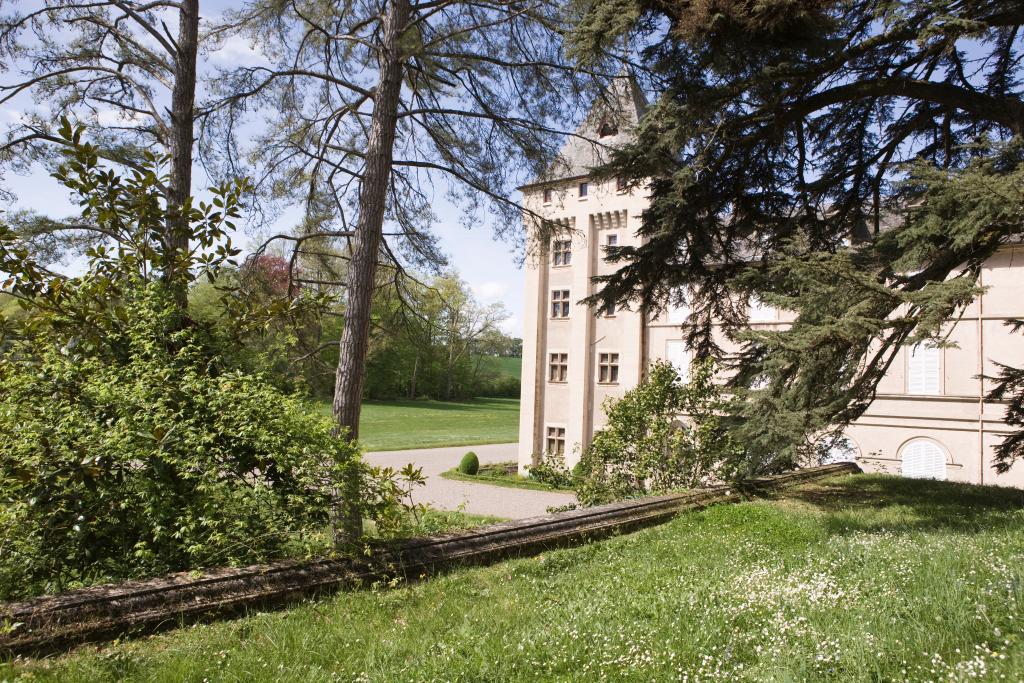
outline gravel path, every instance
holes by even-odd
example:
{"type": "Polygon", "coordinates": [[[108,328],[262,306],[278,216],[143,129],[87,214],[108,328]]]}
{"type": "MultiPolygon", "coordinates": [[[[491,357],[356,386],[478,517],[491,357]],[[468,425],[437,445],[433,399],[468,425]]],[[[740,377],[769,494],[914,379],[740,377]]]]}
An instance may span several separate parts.
{"type": "Polygon", "coordinates": [[[416,502],[426,502],[439,509],[452,510],[462,509],[468,513],[512,519],[518,519],[546,514],[548,507],[566,505],[575,502],[575,496],[569,493],[537,491],[450,480],[439,477],[441,473],[457,466],[464,453],[472,449],[478,456],[481,464],[517,460],[517,443],[451,447],[367,453],[365,458],[373,464],[399,468],[410,462],[422,467],[428,481],[416,494],[416,502]]]}

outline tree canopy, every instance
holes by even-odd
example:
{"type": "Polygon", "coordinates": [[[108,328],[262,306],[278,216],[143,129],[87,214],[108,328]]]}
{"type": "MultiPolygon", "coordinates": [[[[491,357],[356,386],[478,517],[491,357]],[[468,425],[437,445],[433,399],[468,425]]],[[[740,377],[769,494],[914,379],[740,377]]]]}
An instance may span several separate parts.
{"type": "MultiPolygon", "coordinates": [[[[166,154],[167,175],[160,178],[160,188],[167,205],[164,230],[153,235],[155,248],[165,252],[163,279],[173,288],[180,319],[185,308],[187,275],[172,268],[190,248],[189,201],[191,196],[199,26],[199,0],[158,0],[142,3],[125,0],[97,0],[85,3],[60,0],[40,0],[30,3],[0,3],[0,11],[13,4],[17,10],[0,15],[0,66],[7,77],[0,85],[0,105],[31,98],[36,104],[0,128],[0,170],[27,171],[35,161],[56,162],[69,143],[56,129],[62,117],[76,117],[76,122],[88,122],[93,128],[93,148],[101,157],[144,173],[149,153],[166,154]]],[[[19,232],[38,241],[82,247],[117,239],[82,221],[43,220],[20,220],[19,232]]]]}
{"type": "Polygon", "coordinates": [[[1008,0],[980,1],[769,0],[765,2],[592,0],[574,38],[582,55],[627,36],[638,48],[657,98],[640,125],[635,142],[617,153],[601,174],[651,183],[652,202],[642,221],[643,246],[612,250],[620,269],[604,279],[595,303],[633,299],[654,310],[684,291],[692,307],[688,339],[700,355],[725,355],[726,339],[741,345],[734,385],[747,396],[737,410],[752,469],[770,469],[792,465],[810,437],[859,417],[873,398],[876,386],[903,344],[929,339],[943,344],[943,323],[978,293],[976,282],[981,263],[1024,231],[1022,58],[1024,7],[1008,0]],[[747,326],[747,303],[754,292],[765,303],[795,312],[796,320],[789,330],[753,333],[747,326]]]}

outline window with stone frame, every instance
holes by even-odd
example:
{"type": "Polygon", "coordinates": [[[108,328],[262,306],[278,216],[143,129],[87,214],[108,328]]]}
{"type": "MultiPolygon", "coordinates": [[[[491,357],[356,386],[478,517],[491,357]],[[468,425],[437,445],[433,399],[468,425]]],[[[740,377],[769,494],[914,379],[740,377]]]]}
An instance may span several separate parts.
{"type": "Polygon", "coordinates": [[[618,233],[610,233],[605,236],[605,243],[604,247],[605,255],[605,260],[607,260],[607,256],[608,248],[613,248],[618,246],[618,233]]]}
{"type": "Polygon", "coordinates": [[[554,382],[563,383],[567,381],[568,357],[568,353],[549,353],[549,382],[554,382]]]}
{"type": "Polygon", "coordinates": [[[598,382],[604,384],[614,384],[618,383],[619,371],[619,353],[598,353],[598,382]]]}
{"type": "Polygon", "coordinates": [[[599,138],[614,136],[618,133],[617,125],[612,121],[605,120],[599,125],[598,134],[599,138]]]}
{"type": "Polygon", "coordinates": [[[565,439],[566,429],[563,427],[558,427],[548,426],[546,429],[546,453],[550,455],[563,455],[565,451],[565,439]]]}
{"type": "Polygon", "coordinates": [[[566,289],[552,290],[551,301],[551,317],[559,319],[569,318],[570,309],[570,290],[566,289]]]}
{"type": "Polygon", "coordinates": [[[543,190],[543,203],[548,204],[552,202],[552,196],[553,192],[551,188],[547,188],[543,190]]]}
{"type": "Polygon", "coordinates": [[[572,242],[568,239],[557,239],[553,241],[552,251],[553,253],[553,266],[567,266],[571,264],[572,252],[572,242]]]}

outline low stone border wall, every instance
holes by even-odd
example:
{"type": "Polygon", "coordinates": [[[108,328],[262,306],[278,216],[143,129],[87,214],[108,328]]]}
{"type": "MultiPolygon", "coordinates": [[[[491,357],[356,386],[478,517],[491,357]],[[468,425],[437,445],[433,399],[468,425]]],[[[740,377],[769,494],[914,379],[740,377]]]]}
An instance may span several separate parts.
{"type": "MultiPolygon", "coordinates": [[[[492,525],[458,533],[420,538],[381,548],[376,558],[286,562],[248,567],[211,570],[202,573],[184,572],[150,580],[98,586],[17,603],[0,604],[0,653],[35,655],[62,651],[75,645],[170,628],[201,619],[285,605],[341,589],[363,586],[377,581],[398,578],[413,580],[459,565],[486,563],[513,556],[521,556],[663,522],[681,511],[740,499],[743,495],[736,487],[723,485],[686,493],[632,500],[492,525]]],[[[853,463],[841,463],[791,472],[746,482],[751,490],[779,489],[808,481],[861,470],[853,463]]]]}

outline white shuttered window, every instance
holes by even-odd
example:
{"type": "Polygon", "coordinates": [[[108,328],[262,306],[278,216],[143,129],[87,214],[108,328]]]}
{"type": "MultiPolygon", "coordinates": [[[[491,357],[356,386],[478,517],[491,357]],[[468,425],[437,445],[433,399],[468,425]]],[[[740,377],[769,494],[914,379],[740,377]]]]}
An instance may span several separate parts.
{"type": "Polygon", "coordinates": [[[755,296],[751,296],[749,304],[749,320],[752,322],[772,322],[777,320],[777,311],[772,307],[764,303],[755,296]]]}
{"type": "Polygon", "coordinates": [[[902,452],[902,475],[911,478],[920,478],[946,480],[946,459],[942,449],[933,442],[926,439],[914,439],[905,445],[902,452]]]}
{"type": "Polygon", "coordinates": [[[680,377],[680,380],[684,383],[688,382],[690,378],[690,355],[683,340],[671,340],[666,343],[666,359],[673,365],[680,377]]]}
{"type": "Polygon", "coordinates": [[[668,323],[680,325],[687,323],[689,317],[691,313],[691,309],[685,289],[679,289],[672,293],[667,311],[668,323]]]}
{"type": "Polygon", "coordinates": [[[913,395],[937,395],[941,393],[940,373],[941,369],[941,350],[929,344],[923,343],[910,348],[908,352],[907,377],[907,393],[913,395]]]}

